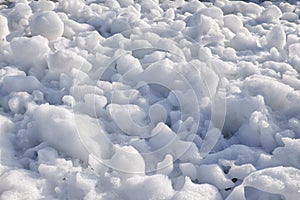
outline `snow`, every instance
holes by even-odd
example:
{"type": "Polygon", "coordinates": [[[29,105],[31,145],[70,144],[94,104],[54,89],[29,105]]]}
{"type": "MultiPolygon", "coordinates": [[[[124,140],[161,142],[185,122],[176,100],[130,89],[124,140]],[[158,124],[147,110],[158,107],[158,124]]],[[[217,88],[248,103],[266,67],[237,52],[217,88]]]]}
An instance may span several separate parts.
{"type": "Polygon", "coordinates": [[[266,38],[267,42],[267,46],[270,48],[274,47],[278,49],[278,50],[282,50],[285,46],[286,42],[286,35],[282,26],[275,26],[267,33],[266,38]]]}
{"type": "Polygon", "coordinates": [[[231,1],[227,0],[205,1],[114,0],[102,1],[91,0],[31,1],[0,1],[0,199],[83,199],[87,200],[102,199],[209,199],[213,200],[230,199],[298,199],[300,189],[300,106],[300,61],[299,24],[300,4],[295,1],[231,1]]]}
{"type": "Polygon", "coordinates": [[[52,146],[65,152],[69,155],[74,156],[76,155],[79,158],[86,161],[88,159],[88,155],[82,144],[81,144],[79,136],[77,135],[75,123],[74,119],[72,117],[72,112],[64,108],[61,108],[45,104],[40,107],[38,107],[33,116],[34,123],[33,128],[37,136],[34,137],[42,141],[44,141],[48,143],[52,146]],[[66,145],[67,142],[70,145],[66,145]],[[59,140],[57,141],[58,136],[59,140]],[[76,148],[73,147],[76,146],[76,148]]]}
{"type": "Polygon", "coordinates": [[[234,186],[234,184],[231,180],[226,177],[221,167],[216,164],[211,164],[209,165],[202,165],[198,167],[197,172],[197,177],[201,183],[208,183],[216,186],[217,188],[222,189],[230,188],[234,186]]]}
{"type": "Polygon", "coordinates": [[[33,15],[32,18],[29,22],[30,30],[32,35],[41,35],[45,37],[50,40],[52,40],[61,37],[63,33],[64,27],[64,25],[62,21],[56,13],[52,11],[42,11],[44,12],[39,12],[33,15]]]}
{"type": "Polygon", "coordinates": [[[188,176],[187,178],[186,176],[184,185],[181,191],[177,192],[174,196],[174,199],[178,200],[180,199],[184,200],[193,199],[211,199],[220,200],[222,199],[221,195],[216,187],[213,186],[208,184],[194,184],[189,178],[188,176]]]}
{"type": "Polygon", "coordinates": [[[7,21],[6,17],[5,17],[1,15],[0,16],[0,27],[1,25],[0,38],[1,40],[5,38],[9,33],[8,25],[8,21],[7,21]]]}
{"type": "Polygon", "coordinates": [[[131,199],[136,200],[143,198],[148,199],[168,199],[172,197],[174,193],[170,180],[165,176],[163,175],[154,175],[152,176],[144,177],[138,176],[134,176],[126,180],[124,184],[120,189],[120,193],[121,197],[123,197],[127,199],[131,199]]]}
{"type": "Polygon", "coordinates": [[[47,62],[50,74],[57,75],[57,76],[61,74],[62,73],[67,73],[73,68],[78,68],[82,71],[84,72],[88,72],[92,67],[90,63],[85,60],[82,56],[78,55],[74,52],[66,50],[59,50],[54,53],[48,55],[47,62]]]}
{"type": "MultiPolygon", "coordinates": [[[[238,187],[253,187],[266,192],[274,194],[278,194],[282,197],[286,199],[296,199],[299,195],[299,188],[297,185],[299,181],[299,170],[291,167],[285,167],[280,166],[272,168],[260,170],[252,173],[244,179],[243,183],[238,187]]],[[[232,193],[228,199],[234,199],[238,197],[233,195],[242,195],[237,193],[242,190],[237,190],[232,193]]],[[[244,199],[246,198],[241,198],[244,199]]]]}
{"type": "Polygon", "coordinates": [[[41,36],[35,36],[30,38],[26,37],[16,37],[11,40],[10,44],[12,55],[12,64],[16,65],[20,70],[27,72],[31,69],[33,68],[37,68],[38,70],[42,70],[44,71],[46,67],[46,57],[50,50],[47,39],[41,36]]]}
{"type": "Polygon", "coordinates": [[[144,174],[145,170],[145,165],[144,160],[143,158],[135,148],[131,146],[126,146],[120,147],[116,146],[116,149],[114,154],[110,160],[104,163],[108,166],[112,168],[125,173],[129,173],[131,175],[135,173],[138,174],[144,174]]]}

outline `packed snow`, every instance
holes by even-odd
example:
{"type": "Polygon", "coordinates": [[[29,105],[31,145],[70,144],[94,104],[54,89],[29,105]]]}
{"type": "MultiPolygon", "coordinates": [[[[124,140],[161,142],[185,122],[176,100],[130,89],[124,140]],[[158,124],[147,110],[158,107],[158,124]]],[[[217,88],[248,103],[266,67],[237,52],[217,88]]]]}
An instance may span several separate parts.
{"type": "Polygon", "coordinates": [[[0,200],[14,199],[18,200],[41,199],[103,200],[118,199],[131,200],[138,199],[211,200],[276,199],[295,200],[300,199],[300,3],[296,1],[255,1],[251,2],[223,0],[203,1],[165,0],[90,0],[30,1],[22,0],[10,1],[0,0],[0,200]]]}

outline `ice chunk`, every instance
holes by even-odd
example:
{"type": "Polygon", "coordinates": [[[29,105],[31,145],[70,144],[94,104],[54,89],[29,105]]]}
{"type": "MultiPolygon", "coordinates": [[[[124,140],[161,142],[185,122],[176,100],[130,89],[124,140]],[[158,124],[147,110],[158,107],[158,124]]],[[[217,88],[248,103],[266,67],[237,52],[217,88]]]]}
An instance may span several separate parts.
{"type": "Polygon", "coordinates": [[[191,181],[189,177],[187,177],[186,176],[185,181],[183,188],[180,191],[176,193],[172,199],[177,200],[190,200],[195,199],[202,200],[207,199],[219,200],[223,199],[217,188],[215,186],[208,184],[195,184],[191,181]]]}
{"type": "Polygon", "coordinates": [[[236,135],[239,140],[240,140],[242,144],[244,144],[248,146],[255,146],[257,147],[261,145],[259,128],[257,125],[257,119],[256,115],[258,115],[254,112],[251,116],[249,120],[249,123],[244,123],[239,129],[236,135]]]}
{"type": "Polygon", "coordinates": [[[219,189],[223,189],[230,188],[234,186],[234,184],[231,180],[226,177],[222,169],[216,164],[213,164],[209,165],[200,165],[197,169],[197,179],[202,183],[208,183],[214,185],[219,189]]]}
{"type": "Polygon", "coordinates": [[[102,108],[107,104],[107,100],[105,96],[94,94],[86,94],[84,97],[84,99],[85,103],[94,109],[102,108]]]}
{"type": "Polygon", "coordinates": [[[0,163],[0,174],[4,173],[3,172],[3,170],[1,166],[5,165],[8,166],[18,166],[18,161],[17,163],[13,156],[15,153],[14,147],[10,138],[10,132],[12,132],[14,127],[14,125],[12,121],[6,116],[1,113],[0,116],[0,158],[1,156],[0,163]]]}
{"type": "Polygon", "coordinates": [[[227,200],[235,200],[237,199],[242,200],[246,200],[245,195],[244,188],[241,184],[240,186],[234,188],[234,190],[230,193],[226,199],[227,200]]]}
{"type": "Polygon", "coordinates": [[[41,105],[36,111],[33,117],[34,120],[36,120],[35,127],[37,132],[37,136],[43,141],[48,142],[52,146],[60,150],[65,152],[71,156],[84,160],[88,160],[88,153],[81,142],[79,136],[76,131],[76,125],[74,124],[73,117],[72,113],[66,109],[53,106],[45,105],[41,105]]]}
{"type": "Polygon", "coordinates": [[[139,94],[139,92],[137,90],[133,89],[128,89],[126,90],[115,90],[112,92],[111,99],[111,103],[118,104],[129,104],[134,102],[137,98],[139,94]]]}
{"type": "MultiPolygon", "coordinates": [[[[183,162],[189,162],[194,163],[198,161],[201,157],[198,151],[199,151],[197,146],[193,142],[189,141],[176,140],[171,147],[174,155],[174,157],[179,158],[180,161],[183,162]]],[[[192,138],[195,136],[191,136],[192,138]]]]}
{"type": "MultiPolygon", "coordinates": [[[[43,163],[39,164],[38,169],[39,174],[40,174],[47,179],[51,181],[60,180],[66,179],[67,173],[68,173],[72,170],[73,164],[70,160],[62,159],[61,158],[55,160],[55,163],[51,164],[47,164],[43,163]]],[[[79,170],[77,170],[75,168],[74,172],[79,170]]]]}
{"type": "Polygon", "coordinates": [[[148,133],[148,128],[145,124],[146,113],[142,110],[139,106],[131,104],[122,105],[116,104],[109,104],[107,107],[108,113],[109,111],[109,116],[113,119],[116,124],[125,134],[130,135],[135,135],[146,136],[144,135],[148,133]]]}
{"type": "Polygon", "coordinates": [[[300,184],[300,180],[299,178],[300,174],[300,170],[290,167],[286,167],[278,166],[280,167],[269,168],[265,169],[252,173],[247,177],[244,180],[242,184],[244,187],[249,186],[253,187],[266,192],[279,194],[281,195],[286,199],[297,199],[299,196],[300,184]]]}
{"type": "Polygon", "coordinates": [[[169,19],[174,19],[175,15],[175,13],[174,9],[170,8],[165,12],[165,17],[169,19]]]}
{"type": "Polygon", "coordinates": [[[12,93],[10,94],[10,98],[8,102],[8,105],[13,114],[14,113],[24,114],[27,109],[29,102],[32,101],[32,96],[27,93],[28,92],[19,92],[17,93],[12,93]]]}
{"type": "Polygon", "coordinates": [[[131,28],[127,20],[125,19],[127,18],[116,18],[118,19],[114,19],[111,25],[111,32],[112,34],[121,33],[125,31],[130,30],[131,28]]]}
{"type": "Polygon", "coordinates": [[[3,80],[3,86],[2,90],[8,93],[13,92],[26,92],[31,93],[35,90],[40,88],[41,86],[41,84],[38,79],[37,79],[33,76],[5,76],[3,80]]]}
{"type": "MultiPolygon", "coordinates": [[[[75,180],[77,187],[81,189],[78,191],[82,192],[82,196],[90,191],[93,191],[95,188],[98,181],[96,178],[90,176],[83,172],[80,172],[75,175],[76,180],[75,180]]],[[[75,193],[74,196],[79,197],[80,193],[79,195],[75,193]]]]}
{"type": "Polygon", "coordinates": [[[271,61],[267,61],[263,63],[262,68],[271,69],[275,71],[281,75],[284,76],[284,75],[288,76],[292,78],[293,77],[297,74],[296,70],[290,65],[288,63],[278,62],[271,61]]]}
{"type": "Polygon", "coordinates": [[[283,130],[285,131],[281,131],[275,134],[275,139],[277,143],[278,144],[282,146],[284,146],[284,141],[283,143],[284,138],[295,138],[296,135],[295,134],[292,130],[283,130]]]}
{"type": "Polygon", "coordinates": [[[153,15],[151,16],[158,15],[163,12],[162,8],[160,8],[159,3],[158,1],[150,1],[152,2],[145,0],[141,0],[140,4],[141,6],[141,11],[147,13],[148,11],[150,15],[151,14],[153,15]]]}
{"type": "Polygon", "coordinates": [[[200,151],[201,156],[204,157],[211,151],[219,139],[220,135],[221,135],[221,131],[217,128],[212,128],[208,130],[202,144],[200,151]]]}
{"type": "Polygon", "coordinates": [[[56,13],[52,11],[44,11],[36,13],[35,13],[29,23],[31,32],[34,35],[41,35],[45,37],[49,40],[53,40],[57,38],[62,36],[64,31],[64,25],[62,21],[56,13]]]}
{"type": "Polygon", "coordinates": [[[35,14],[35,12],[46,11],[50,11],[54,9],[55,7],[55,3],[51,1],[43,0],[40,1],[32,2],[31,5],[32,10],[35,14]]]}
{"type": "Polygon", "coordinates": [[[232,32],[237,33],[242,29],[243,25],[243,23],[239,17],[235,15],[231,14],[229,15],[227,15],[223,17],[224,23],[224,27],[225,27],[229,28],[232,32]]]}
{"type": "Polygon", "coordinates": [[[241,165],[239,166],[235,165],[231,167],[228,173],[228,177],[229,175],[231,179],[236,178],[242,180],[250,174],[255,171],[256,171],[256,168],[251,164],[243,164],[245,165],[241,165]]]}
{"type": "MultiPolygon", "coordinates": [[[[139,60],[130,55],[126,54],[128,55],[121,56],[118,60],[116,64],[116,69],[118,72],[119,73],[123,75],[130,72],[132,70],[133,70],[137,71],[134,74],[136,75],[142,71],[143,70],[139,62],[139,60]]],[[[134,72],[131,72],[132,73],[134,72]]]]}
{"type": "Polygon", "coordinates": [[[72,68],[76,68],[84,72],[88,72],[91,70],[92,66],[86,59],[72,51],[63,49],[56,51],[56,52],[49,55],[47,61],[50,72],[51,73],[57,76],[58,76],[62,73],[68,73],[70,72],[72,68]]]}
{"type": "Polygon", "coordinates": [[[155,149],[158,149],[163,148],[171,144],[175,141],[176,135],[168,126],[163,123],[158,123],[156,127],[152,130],[152,136],[149,141],[150,145],[155,149]]]}
{"type": "MultiPolygon", "coordinates": [[[[16,4],[10,9],[9,10],[8,14],[9,28],[11,32],[18,31],[24,31],[24,26],[27,26],[28,24],[28,18],[31,16],[32,12],[30,5],[29,7],[29,2],[19,2],[16,4]]],[[[10,39],[14,36],[12,35],[11,35],[10,39]]],[[[20,36],[19,34],[18,36],[20,36]]]]}
{"type": "Polygon", "coordinates": [[[134,4],[134,1],[132,0],[119,0],[118,3],[119,3],[121,7],[127,7],[134,4]]]}
{"type": "MultiPolygon", "coordinates": [[[[212,67],[195,62],[193,65],[199,67],[200,75],[201,82],[197,84],[203,84],[201,88],[201,89],[204,94],[205,95],[211,97],[209,98],[213,98],[217,91],[218,90],[219,78],[218,74],[214,71],[213,67],[212,67]]],[[[200,91],[195,90],[195,92],[200,93],[200,91]]],[[[221,63],[216,63],[216,65],[218,65],[221,63]]],[[[218,68],[222,68],[219,66],[218,66],[218,68]]],[[[201,56],[203,56],[202,54],[201,56]]],[[[197,95],[199,95],[198,93],[197,95]]]]}
{"type": "Polygon", "coordinates": [[[118,1],[108,0],[106,2],[105,0],[105,5],[111,9],[116,9],[120,8],[120,3],[119,5],[118,1]]]}
{"type": "Polygon", "coordinates": [[[187,84],[187,80],[172,67],[173,63],[172,61],[166,59],[161,62],[157,62],[152,64],[145,70],[141,73],[140,80],[146,82],[150,84],[156,84],[163,87],[160,88],[167,88],[170,90],[181,90],[186,89],[190,86],[187,84]],[[153,74],[157,74],[154,77],[153,74]]]}
{"type": "Polygon", "coordinates": [[[63,1],[59,2],[58,7],[58,9],[65,12],[74,17],[78,17],[79,18],[82,13],[85,6],[84,2],[83,1],[71,0],[65,0],[67,1],[63,1]]]}
{"type": "Polygon", "coordinates": [[[11,170],[1,175],[0,180],[0,187],[1,199],[39,199],[44,197],[42,196],[44,196],[39,188],[40,187],[46,187],[45,183],[42,181],[38,181],[40,180],[37,175],[27,170],[19,169],[17,170],[11,170]]]}
{"type": "Polygon", "coordinates": [[[172,171],[174,167],[173,166],[173,159],[172,155],[168,154],[167,154],[164,159],[164,160],[160,161],[162,162],[157,163],[157,165],[156,169],[158,174],[162,174],[169,175],[172,171]]]}
{"type": "Polygon", "coordinates": [[[299,19],[299,16],[295,13],[289,12],[287,13],[283,13],[283,16],[282,14],[281,20],[285,20],[290,22],[294,22],[299,19]]]}
{"type": "MultiPolygon", "coordinates": [[[[248,120],[254,111],[257,111],[266,109],[265,106],[264,100],[262,96],[248,97],[241,97],[241,95],[232,95],[226,98],[226,117],[224,127],[224,131],[228,133],[234,133],[239,129],[241,125],[248,121],[248,120]],[[243,107],[242,105],[244,105],[247,104],[247,107],[243,107]]],[[[251,141],[247,141],[245,142],[249,142],[251,141]]]]}
{"type": "Polygon", "coordinates": [[[211,17],[213,19],[222,20],[223,16],[223,11],[219,8],[215,6],[212,7],[204,8],[199,11],[201,14],[211,17]]]}
{"type": "Polygon", "coordinates": [[[58,158],[58,152],[54,149],[50,147],[44,147],[46,148],[41,148],[43,149],[38,150],[37,155],[38,153],[38,159],[39,163],[45,163],[54,164],[56,159],[58,158]]]}
{"type": "Polygon", "coordinates": [[[282,26],[279,25],[274,27],[267,33],[266,38],[267,42],[267,46],[270,48],[274,47],[278,49],[278,50],[282,50],[286,44],[286,35],[284,30],[282,26]]]}
{"type": "MultiPolygon", "coordinates": [[[[277,145],[275,139],[275,133],[278,129],[278,127],[270,120],[268,118],[265,114],[257,111],[255,113],[254,111],[249,121],[251,129],[245,132],[246,134],[250,132],[247,132],[253,130],[253,132],[257,137],[257,133],[259,136],[259,142],[262,146],[267,152],[272,152],[276,146],[277,145]]],[[[249,142],[245,142],[248,143],[258,142],[257,139],[249,138],[249,142]]],[[[247,137],[238,137],[241,139],[247,139],[247,137]]]]}
{"type": "Polygon", "coordinates": [[[291,44],[288,49],[289,51],[289,57],[291,58],[295,57],[300,58],[300,44],[298,43],[296,44],[291,44]]]}
{"type": "Polygon", "coordinates": [[[117,61],[116,66],[116,71],[122,75],[120,82],[124,81],[127,82],[135,82],[139,76],[139,74],[144,70],[139,62],[139,60],[130,55],[123,55],[125,56],[121,56],[117,61]]]}
{"type": "Polygon", "coordinates": [[[282,12],[293,12],[295,8],[293,5],[287,2],[282,2],[279,4],[279,8],[280,8],[282,12]]]}
{"type": "MultiPolygon", "coordinates": [[[[214,19],[210,17],[202,14],[201,10],[196,13],[190,18],[186,18],[190,20],[187,21],[187,26],[190,26],[195,28],[191,30],[194,30],[200,32],[198,33],[191,32],[189,35],[190,36],[198,41],[199,41],[199,38],[200,37],[209,33],[210,32],[216,32],[220,30],[219,27],[219,26],[216,21],[212,20],[214,19]],[[197,36],[199,36],[198,37],[194,37],[197,36]]],[[[187,31],[187,29],[184,30],[187,31]]]]}
{"type": "Polygon", "coordinates": [[[73,98],[77,101],[83,101],[85,97],[85,95],[89,94],[92,95],[103,95],[103,90],[102,90],[95,86],[89,85],[76,85],[70,88],[70,92],[73,98]]]}
{"type": "Polygon", "coordinates": [[[150,119],[153,124],[157,124],[159,122],[165,122],[167,119],[167,113],[164,107],[160,104],[156,104],[152,105],[149,109],[149,115],[150,119]]]}
{"type": "Polygon", "coordinates": [[[103,161],[105,165],[106,165],[114,170],[119,171],[126,174],[138,174],[142,175],[145,174],[145,163],[143,158],[140,154],[134,147],[130,146],[122,146],[115,145],[115,152],[110,160],[105,160],[103,161]]]}
{"type": "Polygon", "coordinates": [[[230,46],[236,50],[238,51],[249,50],[255,50],[257,47],[257,40],[254,36],[245,34],[244,32],[241,32],[234,36],[230,42],[230,46]]]}
{"type": "Polygon", "coordinates": [[[7,18],[1,15],[0,16],[0,28],[1,26],[0,33],[0,40],[4,39],[9,33],[8,24],[7,18]]]}
{"type": "Polygon", "coordinates": [[[46,57],[50,50],[47,39],[41,36],[35,36],[30,38],[24,37],[17,37],[12,40],[10,44],[14,57],[13,61],[17,66],[20,70],[26,71],[32,67],[45,68],[46,66],[46,57]]]}
{"type": "Polygon", "coordinates": [[[45,104],[38,107],[33,116],[33,120],[36,120],[33,127],[35,131],[36,135],[40,140],[49,143],[53,147],[68,154],[69,155],[75,158],[78,158],[84,161],[88,161],[89,154],[92,154],[96,156],[100,159],[110,157],[113,152],[110,143],[104,133],[100,126],[96,121],[89,117],[84,115],[75,115],[69,110],[62,107],[56,107],[45,104]]]}
{"type": "Polygon", "coordinates": [[[293,89],[293,88],[278,81],[270,77],[257,75],[258,76],[253,76],[246,79],[244,83],[244,87],[246,87],[249,92],[253,95],[255,95],[259,94],[263,96],[266,103],[269,106],[274,110],[283,110],[287,108],[289,104],[289,100],[287,99],[287,95],[294,90],[293,89]]]}
{"type": "Polygon", "coordinates": [[[163,175],[155,175],[151,176],[134,176],[126,180],[123,184],[120,189],[120,193],[124,199],[136,200],[140,200],[141,198],[140,194],[143,194],[143,198],[148,199],[169,199],[173,196],[174,192],[170,181],[167,176],[163,175]]]}
{"type": "Polygon", "coordinates": [[[174,20],[171,26],[171,28],[177,31],[181,31],[185,28],[186,24],[184,21],[176,20],[174,20]]]}
{"type": "Polygon", "coordinates": [[[189,163],[181,163],[180,162],[179,167],[181,171],[183,176],[191,177],[189,178],[192,180],[196,180],[197,178],[197,170],[195,166],[193,164],[189,163]]]}
{"type": "Polygon", "coordinates": [[[65,95],[64,97],[63,95],[62,102],[66,105],[67,105],[71,107],[73,107],[76,103],[75,98],[74,100],[73,96],[69,95],[65,95]]]}
{"type": "Polygon", "coordinates": [[[193,1],[189,2],[183,5],[181,10],[183,13],[187,12],[191,13],[195,13],[198,10],[202,8],[205,8],[205,6],[202,2],[198,1],[193,1]]]}
{"type": "Polygon", "coordinates": [[[212,53],[210,49],[206,47],[201,47],[203,46],[199,47],[198,56],[200,61],[207,62],[209,62],[212,56],[212,53]]]}
{"type": "Polygon", "coordinates": [[[222,9],[224,13],[243,13],[243,14],[248,16],[255,17],[261,13],[263,9],[263,7],[255,3],[249,2],[239,1],[232,3],[234,4],[229,4],[230,0],[228,3],[227,1],[223,7],[222,5],[222,9]]]}
{"type": "Polygon", "coordinates": [[[224,49],[222,56],[222,60],[229,61],[235,61],[237,58],[235,50],[233,48],[227,47],[229,48],[224,49]]]}
{"type": "Polygon", "coordinates": [[[88,24],[84,23],[80,23],[76,21],[69,19],[67,19],[67,15],[65,20],[63,17],[64,29],[63,36],[68,37],[66,38],[71,38],[76,35],[80,33],[82,33],[88,31],[93,31],[94,29],[93,27],[88,24]]]}
{"type": "Polygon", "coordinates": [[[282,13],[280,9],[275,5],[271,5],[261,12],[260,16],[257,17],[256,20],[257,21],[261,23],[265,22],[266,23],[271,23],[269,22],[273,23],[271,22],[275,23],[278,22],[279,18],[283,17],[282,16],[282,13]]]}
{"type": "Polygon", "coordinates": [[[299,145],[300,143],[300,139],[292,139],[287,137],[281,139],[284,144],[284,146],[282,147],[278,147],[273,151],[273,155],[272,160],[278,160],[282,165],[287,166],[291,166],[296,168],[300,168],[300,157],[299,159],[300,151],[299,145]]]}

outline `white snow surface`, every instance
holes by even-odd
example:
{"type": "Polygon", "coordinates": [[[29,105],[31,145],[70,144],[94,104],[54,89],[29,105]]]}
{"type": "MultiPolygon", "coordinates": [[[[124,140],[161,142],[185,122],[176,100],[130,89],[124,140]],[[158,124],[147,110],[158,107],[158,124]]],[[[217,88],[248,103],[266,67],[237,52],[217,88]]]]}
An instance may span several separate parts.
{"type": "Polygon", "coordinates": [[[165,0],[85,0],[36,1],[17,0],[0,2],[0,200],[60,199],[85,200],[137,199],[216,200],[299,199],[300,194],[300,3],[296,1],[258,1],[252,2],[221,0],[203,1],[165,0]]]}

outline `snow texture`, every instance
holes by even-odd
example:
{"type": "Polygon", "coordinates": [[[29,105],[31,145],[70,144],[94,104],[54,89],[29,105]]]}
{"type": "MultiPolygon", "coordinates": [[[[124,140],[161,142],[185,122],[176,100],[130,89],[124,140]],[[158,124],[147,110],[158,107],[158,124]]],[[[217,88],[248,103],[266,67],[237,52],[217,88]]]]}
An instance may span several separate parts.
{"type": "Polygon", "coordinates": [[[206,1],[160,0],[92,0],[28,1],[22,0],[0,1],[0,200],[59,199],[85,200],[136,199],[212,200],[275,199],[297,200],[300,196],[300,44],[299,26],[300,4],[296,1],[240,1],[218,0],[206,1]]]}

